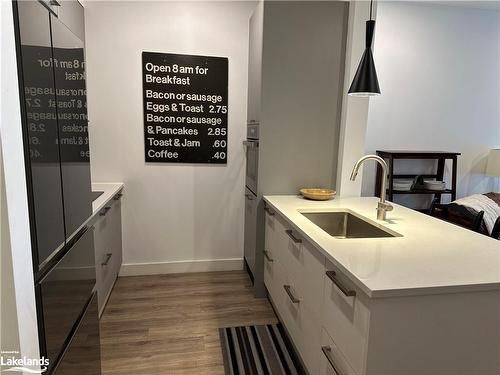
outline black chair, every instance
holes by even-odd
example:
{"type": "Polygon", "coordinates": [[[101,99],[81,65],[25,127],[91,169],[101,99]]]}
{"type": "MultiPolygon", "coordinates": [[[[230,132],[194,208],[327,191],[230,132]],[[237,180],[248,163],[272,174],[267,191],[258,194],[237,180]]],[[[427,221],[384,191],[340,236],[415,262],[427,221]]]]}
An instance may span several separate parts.
{"type": "Polygon", "coordinates": [[[484,211],[481,211],[477,213],[472,213],[464,207],[453,203],[447,204],[442,204],[438,203],[438,199],[434,199],[431,204],[429,214],[432,216],[480,233],[484,234],[481,229],[483,221],[484,211]]]}
{"type": "Polygon", "coordinates": [[[497,218],[491,233],[491,237],[496,238],[494,239],[500,240],[500,217],[497,218]]]}

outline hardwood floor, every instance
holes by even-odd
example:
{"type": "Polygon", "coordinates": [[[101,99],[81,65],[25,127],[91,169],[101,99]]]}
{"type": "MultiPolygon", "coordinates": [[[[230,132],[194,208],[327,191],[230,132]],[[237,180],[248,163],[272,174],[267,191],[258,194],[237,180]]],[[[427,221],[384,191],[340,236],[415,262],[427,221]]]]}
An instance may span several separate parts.
{"type": "Polygon", "coordinates": [[[151,276],[122,277],[118,279],[101,320],[102,365],[103,375],[204,374],[224,374],[219,338],[218,328],[223,327],[273,323],[278,322],[267,299],[254,299],[250,281],[245,271],[220,272],[163,275],[151,276]]]}

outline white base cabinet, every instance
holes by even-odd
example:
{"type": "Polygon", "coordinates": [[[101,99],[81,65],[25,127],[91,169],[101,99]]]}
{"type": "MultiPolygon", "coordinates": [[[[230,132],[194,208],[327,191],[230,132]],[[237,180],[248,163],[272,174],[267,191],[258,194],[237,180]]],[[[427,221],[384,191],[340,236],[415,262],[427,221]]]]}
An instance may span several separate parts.
{"type": "Polygon", "coordinates": [[[399,297],[371,298],[363,292],[327,258],[300,235],[286,219],[267,206],[266,217],[264,282],[271,300],[309,374],[361,375],[500,375],[500,295],[498,291],[420,295],[399,297]]]}
{"type": "Polygon", "coordinates": [[[266,233],[265,266],[264,271],[264,282],[272,299],[274,305],[303,361],[311,373],[319,373],[319,365],[320,353],[314,349],[320,346],[321,330],[320,322],[323,281],[324,259],[318,255],[319,253],[308,248],[308,244],[295,237],[293,232],[287,231],[282,220],[272,213],[266,212],[266,231],[271,233],[266,233]]]}
{"type": "Polygon", "coordinates": [[[96,257],[96,285],[98,300],[99,317],[102,315],[108,299],[120,270],[122,262],[122,240],[121,217],[121,192],[114,196],[96,216],[94,227],[94,238],[96,257]]]}

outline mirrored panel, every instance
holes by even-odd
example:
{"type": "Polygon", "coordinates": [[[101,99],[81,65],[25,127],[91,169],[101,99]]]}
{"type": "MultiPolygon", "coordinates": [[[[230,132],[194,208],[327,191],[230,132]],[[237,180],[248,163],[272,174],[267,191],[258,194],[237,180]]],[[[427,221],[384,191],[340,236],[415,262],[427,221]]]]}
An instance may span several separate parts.
{"type": "Polygon", "coordinates": [[[84,54],[84,43],[77,37],[60,21],[55,16],[51,16],[54,70],[60,146],[66,232],[67,239],[73,236],[81,226],[92,215],[92,203],[90,168],[90,159],[88,129],[84,54]]]}
{"type": "Polygon", "coordinates": [[[57,114],[56,105],[56,93],[54,81],[49,12],[39,3],[35,1],[19,1],[18,5],[21,46],[22,76],[24,85],[26,118],[24,124],[27,128],[30,157],[31,186],[32,190],[34,216],[36,235],[36,245],[39,264],[43,263],[59,250],[65,243],[65,233],[63,209],[62,184],[58,138],[57,114]]]}

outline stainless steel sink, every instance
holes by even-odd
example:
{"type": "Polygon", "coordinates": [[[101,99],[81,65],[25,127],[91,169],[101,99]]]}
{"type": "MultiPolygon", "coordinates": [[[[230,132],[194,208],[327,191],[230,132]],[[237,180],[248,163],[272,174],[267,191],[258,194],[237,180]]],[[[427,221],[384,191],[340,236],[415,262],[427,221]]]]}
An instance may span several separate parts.
{"type": "Polygon", "coordinates": [[[301,212],[301,214],[332,236],[336,238],[341,238],[345,239],[352,238],[370,238],[393,237],[399,237],[400,235],[394,232],[371,223],[348,211],[336,211],[334,212],[301,212]]]}

